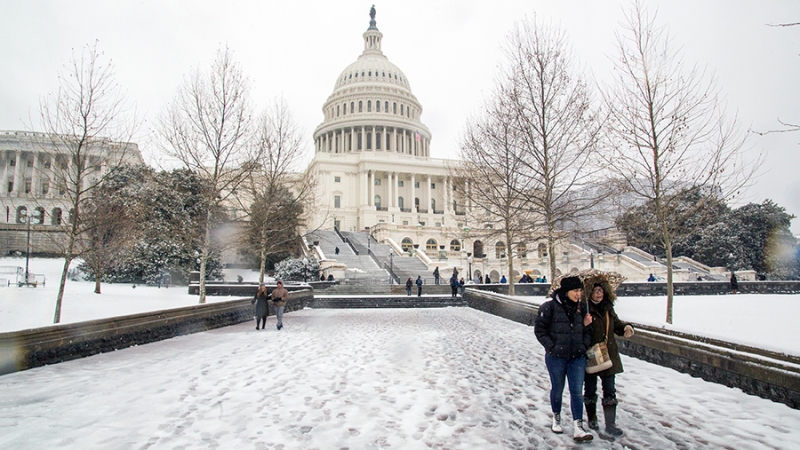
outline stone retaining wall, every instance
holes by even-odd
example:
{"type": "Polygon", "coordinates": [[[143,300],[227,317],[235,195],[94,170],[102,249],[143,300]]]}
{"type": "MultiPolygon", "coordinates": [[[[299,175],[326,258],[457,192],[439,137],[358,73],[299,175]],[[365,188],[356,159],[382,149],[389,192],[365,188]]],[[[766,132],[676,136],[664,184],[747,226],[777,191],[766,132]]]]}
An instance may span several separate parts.
{"type": "MultiPolygon", "coordinates": [[[[785,404],[795,409],[800,409],[800,358],[677,332],[634,324],[637,332],[631,339],[616,338],[621,353],[717,383],[738,388],[747,393],[785,404]]],[[[538,307],[514,299],[469,288],[465,293],[465,298],[470,307],[533,327],[538,307]]]]}
{"type": "MultiPolygon", "coordinates": [[[[744,294],[795,294],[800,293],[800,281],[739,281],[738,286],[738,292],[744,294]]],[[[703,282],[677,282],[673,284],[675,295],[723,295],[732,293],[729,282],[701,281],[703,282]]],[[[640,283],[623,283],[616,291],[617,296],[665,296],[667,283],[663,282],[642,282],[640,283]]],[[[545,297],[550,289],[550,283],[524,283],[515,285],[515,296],[536,296],[545,297]]],[[[504,284],[483,284],[470,286],[478,289],[507,295],[509,286],[504,284]]]]}
{"type": "MultiPolygon", "coordinates": [[[[250,298],[111,318],[5,333],[0,333],[0,374],[4,374],[152,342],[240,323],[253,319],[253,308],[250,298]]],[[[284,311],[289,312],[304,308],[313,297],[313,290],[292,291],[284,311]]],[[[274,310],[270,304],[270,314],[274,316],[274,310]]]]}

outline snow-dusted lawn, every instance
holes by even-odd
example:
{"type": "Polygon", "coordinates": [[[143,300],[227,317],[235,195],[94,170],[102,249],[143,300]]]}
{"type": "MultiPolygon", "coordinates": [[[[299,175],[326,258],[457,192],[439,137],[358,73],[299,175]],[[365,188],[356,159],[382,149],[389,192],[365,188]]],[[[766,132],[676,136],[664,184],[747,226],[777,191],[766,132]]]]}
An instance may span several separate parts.
{"type": "MultiPolygon", "coordinates": [[[[138,285],[134,289],[131,284],[103,284],[101,288],[102,294],[94,294],[94,283],[86,281],[73,281],[67,280],[62,307],[62,323],[69,323],[195,305],[198,301],[198,296],[189,295],[186,286],[175,286],[168,288],[138,285]]],[[[46,274],[46,285],[35,287],[0,287],[0,332],[13,331],[52,325],[60,276],[64,260],[35,258],[30,261],[30,272],[46,274]]],[[[257,281],[259,275],[252,271],[226,271],[226,279],[235,280],[237,274],[241,274],[245,281],[257,281]]],[[[6,258],[0,258],[0,266],[25,266],[25,258],[6,258]]],[[[208,303],[226,301],[239,297],[224,297],[208,296],[208,303]]]]}
{"type": "MultiPolygon", "coordinates": [[[[92,448],[125,449],[187,449],[191,448],[252,449],[541,449],[573,447],[571,417],[565,404],[566,434],[556,436],[550,432],[549,382],[541,348],[531,328],[468,308],[434,309],[336,310],[304,310],[286,314],[284,331],[274,330],[275,318],[269,317],[267,331],[256,331],[250,322],[0,377],[0,449],[92,448]]],[[[581,448],[614,449],[800,449],[800,411],[624,356],[625,372],[617,377],[620,402],[618,422],[627,434],[615,442],[597,439],[581,448]]]]}
{"type": "MultiPolygon", "coordinates": [[[[789,354],[800,355],[800,329],[795,318],[800,312],[800,295],[773,295],[739,294],[735,295],[705,296],[675,296],[674,301],[672,326],[666,323],[666,296],[652,297],[618,297],[615,309],[622,320],[671,329],[772,350],[789,354]]],[[[539,297],[521,297],[539,305],[546,299],[539,297]]]]}

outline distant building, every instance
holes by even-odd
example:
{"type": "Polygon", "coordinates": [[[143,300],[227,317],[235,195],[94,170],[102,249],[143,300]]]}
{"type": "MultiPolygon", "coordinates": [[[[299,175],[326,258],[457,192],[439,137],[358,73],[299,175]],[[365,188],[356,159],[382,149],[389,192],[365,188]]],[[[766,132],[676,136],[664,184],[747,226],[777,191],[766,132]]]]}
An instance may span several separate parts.
{"type": "MultiPolygon", "coordinates": [[[[28,222],[29,215],[32,229],[32,253],[49,253],[53,251],[53,240],[60,232],[60,225],[67,223],[71,214],[65,180],[74,162],[62,140],[44,133],[19,131],[0,131],[0,206],[2,213],[0,220],[0,254],[5,255],[14,252],[26,250],[28,222]]],[[[107,171],[109,166],[117,165],[120,161],[130,164],[144,164],[137,144],[101,140],[88,147],[86,162],[88,168],[83,184],[87,187],[98,181],[107,171]]]]}

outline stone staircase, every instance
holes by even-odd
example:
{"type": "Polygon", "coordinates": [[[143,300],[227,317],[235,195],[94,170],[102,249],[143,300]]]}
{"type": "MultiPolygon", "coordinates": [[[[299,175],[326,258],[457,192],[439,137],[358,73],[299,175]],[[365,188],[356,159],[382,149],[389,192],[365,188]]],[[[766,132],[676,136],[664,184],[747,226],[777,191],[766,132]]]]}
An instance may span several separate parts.
{"type": "Polygon", "coordinates": [[[322,251],[327,259],[335,260],[347,266],[345,279],[340,281],[347,283],[361,283],[359,284],[378,282],[382,281],[388,284],[389,276],[388,272],[377,264],[373,258],[369,256],[366,250],[362,251],[355,244],[356,251],[346,242],[342,240],[334,230],[319,230],[309,234],[307,238],[309,242],[317,242],[322,251]],[[337,256],[335,250],[338,246],[339,253],[337,256]]]}
{"type": "Polygon", "coordinates": [[[429,270],[426,264],[421,261],[416,257],[399,255],[389,245],[380,243],[373,238],[366,232],[342,232],[342,235],[346,237],[360,253],[371,253],[374,258],[382,268],[391,268],[398,279],[399,284],[403,285],[409,277],[416,281],[417,276],[421,275],[427,284],[432,279],[431,270],[429,270]]]}

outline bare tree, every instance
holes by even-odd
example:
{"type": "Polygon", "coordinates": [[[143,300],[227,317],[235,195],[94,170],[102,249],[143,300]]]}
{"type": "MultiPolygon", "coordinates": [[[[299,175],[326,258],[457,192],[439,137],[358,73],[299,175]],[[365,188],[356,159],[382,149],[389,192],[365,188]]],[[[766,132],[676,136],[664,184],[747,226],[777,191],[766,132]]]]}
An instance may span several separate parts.
{"type": "Polygon", "coordinates": [[[47,171],[48,182],[55,183],[56,190],[55,195],[60,196],[69,208],[69,218],[61,223],[64,239],[58,242],[64,262],[55,309],[54,322],[59,324],[66,279],[70,263],[85,250],[82,239],[88,229],[96,226],[98,222],[84,220],[84,208],[96,186],[123,164],[141,160],[136,145],[129,143],[137,126],[137,120],[126,104],[126,99],[121,89],[114,81],[113,65],[101,63],[102,54],[95,45],[86,46],[79,57],[74,54],[70,63],[59,76],[59,89],[57,94],[49,95],[40,101],[40,121],[49,141],[43,151],[47,159],[44,165],[47,171]]]}
{"type": "Polygon", "coordinates": [[[681,197],[692,190],[723,199],[737,195],[758,168],[758,162],[747,165],[744,159],[745,134],[740,132],[737,121],[727,119],[714,81],[695,66],[687,69],[677,53],[670,46],[670,39],[664,28],[655,27],[655,15],[650,16],[639,2],[628,13],[625,33],[617,35],[619,51],[615,69],[616,80],[605,92],[604,97],[610,116],[610,129],[613,140],[608,157],[608,166],[632,194],[652,203],[662,243],[666,251],[667,281],[667,322],[672,324],[673,280],[672,247],[687,218],[706,207],[702,201],[693,208],[677,208],[681,197]]]}
{"type": "Polygon", "coordinates": [[[212,232],[215,225],[214,211],[219,211],[250,173],[254,156],[252,152],[253,119],[249,95],[249,84],[240,67],[233,59],[232,52],[226,47],[219,50],[215,60],[207,72],[201,72],[199,68],[179,88],[174,100],[160,119],[157,129],[167,153],[188,169],[201,175],[208,184],[207,196],[210,207],[203,225],[203,236],[199,258],[200,283],[199,290],[199,303],[206,303],[206,265],[212,250],[212,232]]]}
{"type": "Polygon", "coordinates": [[[249,250],[257,255],[259,262],[259,282],[263,282],[266,269],[267,258],[276,253],[291,250],[297,243],[299,228],[303,226],[312,210],[316,184],[313,172],[302,172],[298,169],[303,157],[302,135],[284,99],[276,99],[272,106],[264,113],[258,125],[255,141],[259,157],[249,178],[239,191],[238,201],[241,209],[248,212],[248,225],[244,230],[245,235],[243,241],[249,245],[249,250]]]}
{"type": "Polygon", "coordinates": [[[563,31],[534,20],[519,23],[508,37],[504,50],[506,61],[504,68],[504,80],[500,85],[500,96],[510,113],[509,119],[516,132],[520,173],[527,177],[523,190],[519,191],[527,205],[540,214],[533,226],[547,242],[551,280],[556,278],[556,258],[555,245],[560,240],[568,237],[567,228],[574,229],[582,227],[588,214],[597,214],[595,207],[602,198],[599,190],[592,188],[600,183],[596,177],[601,169],[595,158],[602,122],[589,94],[586,81],[577,73],[563,31]]]}
{"type": "Polygon", "coordinates": [[[504,241],[509,277],[509,295],[514,294],[514,250],[527,241],[532,219],[532,210],[525,202],[523,193],[531,189],[530,178],[523,174],[523,161],[519,152],[518,140],[513,123],[513,112],[496,96],[487,106],[484,117],[469,122],[462,140],[459,159],[461,163],[453,169],[453,175],[465,189],[465,195],[472,206],[467,209],[468,222],[480,227],[472,234],[485,239],[500,238],[504,241]]]}

